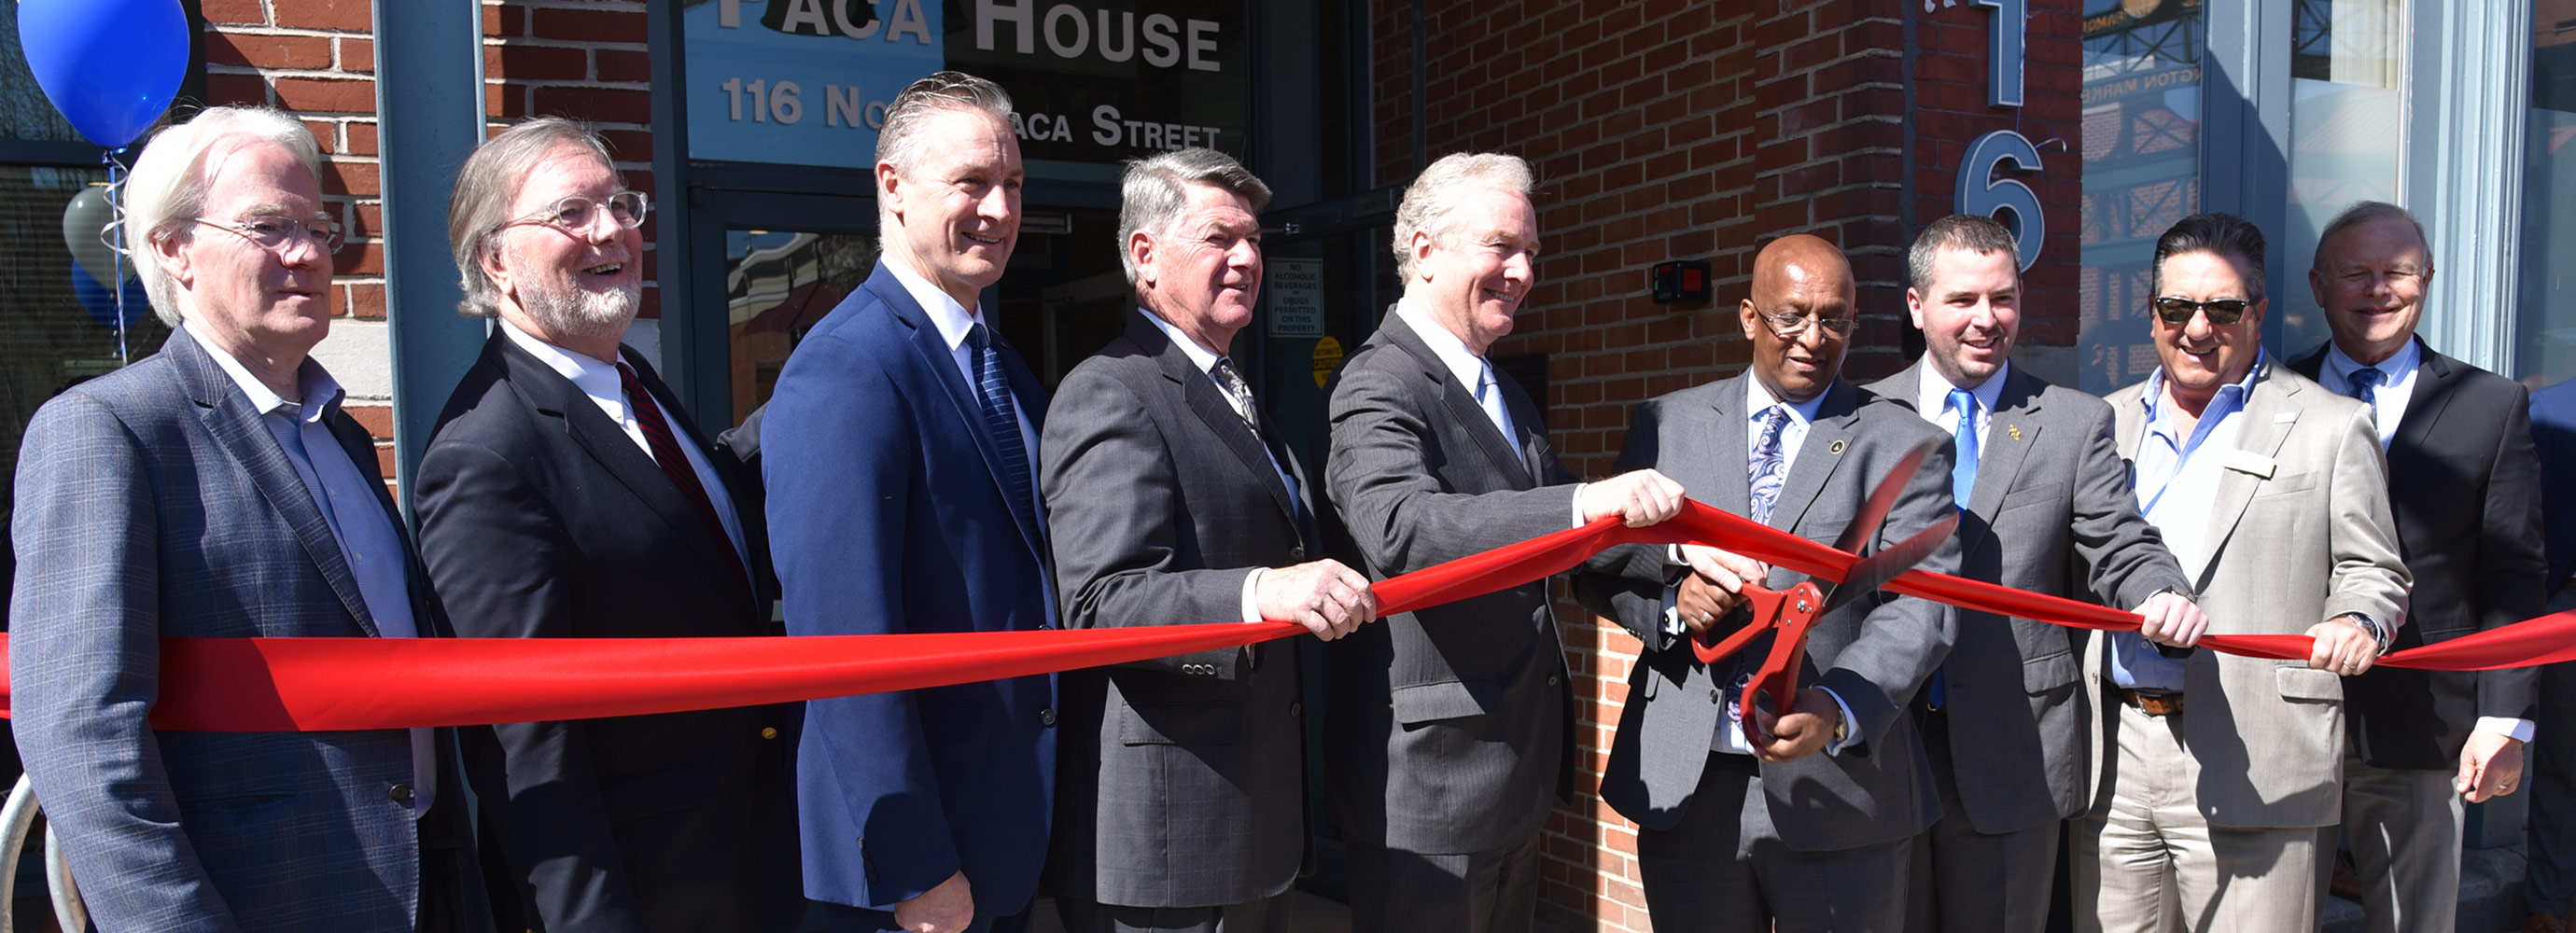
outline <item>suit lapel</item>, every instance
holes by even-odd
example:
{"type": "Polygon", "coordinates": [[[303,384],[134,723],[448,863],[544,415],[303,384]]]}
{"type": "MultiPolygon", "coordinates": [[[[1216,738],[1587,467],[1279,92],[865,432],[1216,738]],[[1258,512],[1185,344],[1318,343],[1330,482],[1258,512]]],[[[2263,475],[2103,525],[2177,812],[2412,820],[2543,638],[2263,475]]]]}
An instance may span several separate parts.
{"type": "Polygon", "coordinates": [[[2461,373],[2457,362],[2419,345],[2421,361],[2405,413],[2387,448],[2388,468],[2393,489],[2407,488],[2424,464],[2421,459],[2440,446],[2432,434],[2459,385],[2461,373]]]}
{"type": "MultiPolygon", "coordinates": [[[[1012,494],[998,447],[985,429],[978,387],[969,386],[941,332],[892,272],[883,265],[864,283],[912,333],[911,349],[916,361],[942,389],[983,460],[997,495],[1007,503],[1012,494]]],[[[1033,427],[1043,429],[1043,396],[1032,373],[1019,363],[1015,353],[996,353],[1004,363],[1006,383],[1010,385],[1015,405],[1033,427]]],[[[1030,502],[1025,509],[1015,506],[1007,508],[1034,555],[1044,564],[1048,560],[1042,530],[1022,514],[1036,515],[1037,503],[1030,502]]],[[[1025,450],[1030,465],[1032,490],[1035,486],[1038,450],[1025,450]]],[[[1008,349],[996,331],[987,330],[998,347],[1008,349]]]]}
{"type": "Polygon", "coordinates": [[[1726,380],[1715,394],[1714,430],[1707,433],[1713,447],[1705,454],[1707,462],[1723,466],[1714,467],[1720,475],[1710,487],[1716,494],[1709,504],[1735,515],[1749,515],[1750,499],[1750,476],[1748,426],[1749,413],[1744,410],[1745,389],[1741,381],[1752,378],[1749,372],[1726,380]]]}
{"type": "MultiPolygon", "coordinates": [[[[1389,313],[1380,325],[1394,343],[1411,355],[1434,385],[1451,416],[1464,425],[1467,432],[1514,489],[1529,489],[1536,483],[1512,440],[1504,437],[1470,392],[1460,385],[1453,372],[1401,316],[1389,313]]],[[[1516,421],[1522,416],[1514,411],[1516,421]]]]}
{"type": "Polygon", "coordinates": [[[1989,522],[2003,507],[2002,499],[2013,486],[2031,451],[2039,441],[2041,397],[2032,379],[2016,368],[2007,374],[1980,446],[1980,460],[1968,507],[1970,512],[1989,522]]]}
{"type": "MultiPolygon", "coordinates": [[[[2267,358],[2239,417],[2236,450],[2274,459],[2303,410],[2291,397],[2302,389],[2298,381],[2271,378],[2270,368],[2276,364],[2267,358]]],[[[2185,568],[2191,579],[2200,580],[2208,562],[2224,550],[2225,544],[2264,479],[2221,463],[2208,532],[2204,541],[2202,566],[2185,568]]],[[[2208,453],[2224,456],[2222,451],[2204,450],[2208,453]]]]}
{"type": "MultiPolygon", "coordinates": [[[[488,342],[489,352],[498,354],[505,378],[541,417],[555,419],[569,442],[579,448],[665,524],[717,579],[747,580],[743,563],[733,557],[731,542],[714,540],[701,519],[658,463],[599,408],[595,402],[561,374],[529,354],[496,330],[488,342]]],[[[649,368],[630,361],[650,392],[659,387],[649,368]]],[[[668,411],[666,390],[654,400],[668,411]]]]}
{"type": "Polygon", "coordinates": [[[198,415],[215,442],[245,470],[264,499],[280,514],[335,595],[368,636],[380,634],[329,524],[291,463],[246,397],[209,354],[183,328],[173,332],[162,351],[172,359],[190,397],[199,407],[198,415]]]}
{"type": "Polygon", "coordinates": [[[1198,369],[1185,350],[1145,317],[1141,309],[1128,326],[1127,337],[1153,354],[1163,374],[1181,393],[1183,404],[1267,491],[1292,527],[1298,526],[1298,516],[1293,501],[1272,465],[1269,452],[1218,389],[1209,374],[1198,369]]]}
{"type": "Polygon", "coordinates": [[[1852,435],[1856,409],[1856,390],[1849,382],[1838,379],[1830,385],[1784,482],[1769,524],[1774,528],[1793,530],[1806,509],[1812,505],[1835,471],[1852,435]]]}

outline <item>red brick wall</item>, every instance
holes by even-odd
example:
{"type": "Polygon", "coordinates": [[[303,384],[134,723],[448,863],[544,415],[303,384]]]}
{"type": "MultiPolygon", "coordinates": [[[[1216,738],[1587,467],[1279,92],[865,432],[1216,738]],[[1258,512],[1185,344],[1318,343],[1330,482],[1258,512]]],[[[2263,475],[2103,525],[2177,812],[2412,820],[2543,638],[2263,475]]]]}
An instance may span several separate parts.
{"type": "MultiPolygon", "coordinates": [[[[381,321],[385,316],[371,0],[204,0],[208,104],[266,104],[293,112],[312,130],[326,156],[323,183],[326,208],[348,227],[348,243],[337,256],[335,311],[343,317],[381,321]]],[[[567,115],[592,121],[602,128],[630,187],[650,192],[649,70],[644,0],[483,0],[486,111],[496,128],[529,115],[567,115]]],[[[366,404],[351,407],[377,437],[385,475],[392,476],[391,419],[386,405],[366,404]]],[[[659,317],[651,234],[648,228],[642,317],[659,317]]]]}
{"type": "Polygon", "coordinates": [[[2008,176],[2030,185],[2040,195],[2047,233],[2037,264],[2025,273],[2021,344],[2072,348],[2077,342],[2081,237],[2082,105],[2081,93],[2082,11],[2079,0],[2030,0],[2025,33],[2025,105],[2017,109],[1988,106],[1987,45],[1995,11],[1946,2],[1938,11],[1917,12],[1913,92],[1914,159],[1910,161],[1917,195],[1908,231],[1952,212],[1959,166],[1974,138],[1996,130],[2018,130],[2037,147],[2043,166],[2040,172],[2014,172],[2008,176]]]}
{"type": "MultiPolygon", "coordinates": [[[[1378,4],[1373,28],[1378,182],[1401,185],[1415,173],[1414,36],[1424,39],[1423,148],[1427,159],[1459,151],[1505,151],[1528,158],[1538,170],[1542,256],[1537,289],[1497,355],[1547,354],[1549,426],[1576,472],[1604,476],[1624,436],[1629,407],[1639,400],[1740,372],[1750,356],[1736,316],[1757,247],[1789,232],[1813,233],[1843,246],[1859,277],[1862,320],[1846,366],[1855,378],[1882,376],[1906,364],[1903,249],[1919,225],[1949,212],[1956,165],[1975,134],[2018,126],[2034,143],[2051,140],[2034,184],[2049,212],[2045,263],[2033,271],[2025,343],[2073,345],[2080,161],[2067,147],[2079,138],[2080,16],[2075,0],[2033,0],[2026,107],[2016,112],[1985,107],[1986,10],[1950,0],[1842,0],[1713,4],[1672,1],[1615,5],[1434,3],[1418,26],[1409,4],[1378,4]],[[1654,306],[1643,283],[1649,265],[1672,258],[1711,262],[1714,300],[1698,306],[1654,306]]],[[[1580,799],[1553,816],[1545,838],[1543,913],[1578,929],[1650,930],[1634,861],[1634,826],[1598,800],[1597,790],[1638,644],[1566,603],[1564,636],[1583,704],[1580,799]]]]}

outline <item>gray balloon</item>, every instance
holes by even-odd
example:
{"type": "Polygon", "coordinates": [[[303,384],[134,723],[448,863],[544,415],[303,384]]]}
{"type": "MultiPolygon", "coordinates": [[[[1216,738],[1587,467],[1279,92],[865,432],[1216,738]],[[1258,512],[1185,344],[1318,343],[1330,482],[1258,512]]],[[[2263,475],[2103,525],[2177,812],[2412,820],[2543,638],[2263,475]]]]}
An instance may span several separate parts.
{"type": "MultiPolygon", "coordinates": [[[[105,186],[86,186],[68,202],[63,216],[62,231],[66,247],[85,272],[105,289],[115,290],[119,270],[116,251],[103,240],[102,232],[115,218],[105,186]]],[[[128,279],[133,275],[130,263],[122,270],[128,279]]]]}

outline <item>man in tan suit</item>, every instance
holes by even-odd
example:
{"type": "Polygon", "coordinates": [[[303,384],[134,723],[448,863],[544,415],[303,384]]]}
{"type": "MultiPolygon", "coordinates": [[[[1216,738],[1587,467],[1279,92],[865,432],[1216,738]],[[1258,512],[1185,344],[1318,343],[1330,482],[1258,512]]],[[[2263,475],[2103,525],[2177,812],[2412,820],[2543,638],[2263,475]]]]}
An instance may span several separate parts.
{"type": "Polygon", "coordinates": [[[2198,591],[2212,634],[2309,634],[2316,642],[2305,664],[2163,648],[2128,632],[2097,637],[2088,653],[2088,688],[2102,704],[2092,807],[2076,827],[2074,860],[2078,929],[2119,931],[2310,930],[2316,927],[2320,839],[2338,822],[2344,725],[2341,678],[2360,674],[2384,651],[2406,608],[2409,578],[2395,546],[2383,463],[2370,410],[2276,364],[2260,348],[2264,238],[2255,226],[2230,214],[2185,217],[2158,240],[2154,263],[2153,336],[2162,366],[2143,383],[2109,395],[2119,453],[2131,462],[2140,510],[2159,530],[2198,591]]]}

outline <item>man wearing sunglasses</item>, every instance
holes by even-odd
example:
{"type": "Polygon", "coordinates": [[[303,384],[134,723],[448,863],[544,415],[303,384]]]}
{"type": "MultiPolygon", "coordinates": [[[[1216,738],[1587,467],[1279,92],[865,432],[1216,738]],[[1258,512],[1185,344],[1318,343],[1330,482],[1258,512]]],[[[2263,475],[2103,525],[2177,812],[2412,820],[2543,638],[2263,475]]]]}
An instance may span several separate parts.
{"type": "MultiPolygon", "coordinates": [[[[1805,577],[1714,549],[1657,547],[1614,550],[1574,579],[1577,596],[1644,642],[1602,783],[1602,798],[1640,825],[1637,850],[1645,897],[1659,928],[1784,933],[1899,929],[1912,842],[1937,815],[1925,786],[1927,765],[1908,706],[1953,643],[1955,615],[1941,604],[1876,591],[1818,617],[1807,648],[1807,670],[1789,710],[1743,703],[1745,685],[1772,643],[1767,636],[1712,664],[1697,660],[1693,639],[1715,640],[1741,627],[1744,584],[1787,590],[1805,577]],[[1745,716],[1767,723],[1770,740],[1756,745],[1743,731],[1745,716]]],[[[1835,542],[1904,455],[1942,434],[1909,412],[1839,378],[1858,321],[1854,277],[1840,249],[1814,236],[1793,234],[1762,248],[1738,320],[1753,357],[1745,373],[1648,401],[1637,407],[1616,468],[1663,470],[1701,501],[1814,541],[1835,542]]],[[[1864,554],[1905,539],[1952,514],[1949,458],[1937,448],[1910,480],[1864,554]]],[[[1959,553],[1954,535],[1917,567],[1955,573],[1959,553]]]]}
{"type": "MultiPolygon", "coordinates": [[[[2185,595],[2190,586],[2154,528],[2141,517],[2111,434],[2112,410],[2095,397],[2050,384],[2011,364],[2022,296],[2017,244],[2007,228],[1988,217],[1953,214],[1924,227],[1909,251],[1907,305],[1928,346],[1917,364],[1867,388],[1953,435],[1952,492],[1960,513],[1962,575],[2027,591],[2137,608],[2152,638],[2188,647],[2208,623],[2185,595]]],[[[2047,919],[2063,821],[2081,810],[2086,721],[2077,684],[2081,630],[1985,613],[1962,613],[1956,645],[1910,711],[1922,732],[1943,811],[1933,829],[1917,841],[1908,930],[1959,933],[2039,933],[2047,919]]]]}
{"type": "Polygon", "coordinates": [[[2154,252],[2152,337],[2162,366],[2143,383],[2109,395],[2119,454],[2131,461],[2137,501],[2192,581],[2213,634],[2309,634],[2314,644],[2306,665],[2199,650],[2172,657],[2135,632],[2103,634],[2088,643],[2085,681],[2100,717],[2090,772],[2096,793],[2074,831],[2074,886],[2079,930],[2312,930],[2317,923],[2319,837],[2338,819],[2343,752],[2342,678],[2368,671],[2406,610],[2409,577],[2396,551],[2378,442],[2368,409],[2270,361],[2261,347],[2265,238],[2252,224],[2227,213],[2187,216],[2161,236],[2154,252]]]}
{"type": "MultiPolygon", "coordinates": [[[[2290,363],[2289,367],[2371,407],[2385,457],[2397,538],[2414,582],[2412,607],[2391,648],[2402,650],[2508,624],[2542,614],[2546,568],[2541,545],[2539,467],[2528,419],[2528,391],[2516,382],[2438,353],[2414,334],[2434,273],[2419,224],[2399,206],[2363,201],[2324,227],[2308,278],[2333,337],[2329,344],[2290,363]]],[[[2351,726],[2345,750],[2343,824],[2361,881],[2368,929],[2376,933],[2451,930],[2458,903],[2463,805],[2515,792],[2524,769],[2523,744],[2533,737],[2537,667],[2480,672],[2377,669],[2346,682],[2351,726]]]]}
{"type": "Polygon", "coordinates": [[[365,430],[341,409],[342,389],[308,352],[328,332],[337,228],[323,213],[317,145],[303,124],[273,109],[214,107],[153,137],[125,185],[125,234],[155,311],[173,330],[158,354],[67,390],[35,413],[21,449],[13,530],[19,554],[9,647],[16,742],[97,929],[154,931],[327,930],[366,933],[493,929],[473,851],[452,729],[245,733],[155,731],[163,637],[407,638],[445,634],[365,430]]]}
{"type": "MultiPolygon", "coordinates": [[[[497,319],[482,353],[453,393],[424,453],[415,494],[429,579],[466,637],[712,637],[776,635],[766,605],[764,537],[757,511],[736,508],[743,487],[731,457],[715,455],[644,356],[621,342],[638,310],[645,196],[626,189],[597,135],[569,120],[546,118],[519,124],[483,143],[464,165],[450,206],[451,242],[463,278],[464,314],[497,319]]],[[[802,916],[790,771],[796,706],[780,705],[563,722],[514,723],[469,730],[469,751],[499,753],[476,776],[487,827],[498,842],[529,927],[561,931],[786,930],[802,916]]]]}

